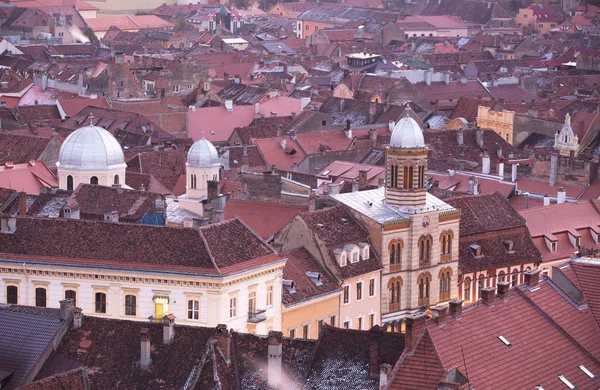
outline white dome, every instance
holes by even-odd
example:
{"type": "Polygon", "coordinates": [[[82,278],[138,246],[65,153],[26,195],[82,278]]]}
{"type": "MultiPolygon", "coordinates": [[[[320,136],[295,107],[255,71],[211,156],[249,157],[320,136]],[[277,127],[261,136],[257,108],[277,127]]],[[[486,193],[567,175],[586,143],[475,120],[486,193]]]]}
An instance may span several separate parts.
{"type": "Polygon", "coordinates": [[[426,147],[422,130],[418,123],[410,116],[405,116],[396,124],[392,132],[390,143],[390,147],[401,148],[423,148],[426,147]]]}
{"type": "Polygon", "coordinates": [[[202,138],[194,143],[188,152],[187,162],[189,166],[198,167],[203,167],[220,166],[221,164],[219,158],[218,153],[216,149],[212,143],[204,138],[202,138]]]}
{"type": "Polygon", "coordinates": [[[70,134],[65,140],[62,145],[59,152],[58,166],[62,168],[92,170],[116,168],[125,167],[124,155],[120,144],[111,133],[102,128],[91,125],[79,129],[70,134]]]}

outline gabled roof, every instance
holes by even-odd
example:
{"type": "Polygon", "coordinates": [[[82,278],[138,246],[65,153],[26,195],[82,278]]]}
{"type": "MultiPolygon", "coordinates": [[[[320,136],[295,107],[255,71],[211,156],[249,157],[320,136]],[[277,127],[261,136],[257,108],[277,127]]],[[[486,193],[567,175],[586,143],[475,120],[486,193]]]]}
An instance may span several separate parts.
{"type": "Polygon", "coordinates": [[[0,187],[6,188],[10,188],[25,192],[29,194],[35,195],[39,194],[42,188],[58,186],[58,179],[48,168],[42,161],[38,162],[34,161],[26,164],[15,164],[5,163],[5,165],[0,167],[0,187]]]}

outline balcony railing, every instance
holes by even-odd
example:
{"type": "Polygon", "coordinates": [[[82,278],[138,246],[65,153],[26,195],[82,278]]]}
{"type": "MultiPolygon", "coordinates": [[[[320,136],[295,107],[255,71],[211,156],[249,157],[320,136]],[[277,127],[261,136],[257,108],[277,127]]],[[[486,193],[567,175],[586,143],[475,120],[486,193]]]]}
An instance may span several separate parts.
{"type": "Polygon", "coordinates": [[[248,322],[251,323],[259,323],[263,321],[266,321],[267,317],[266,316],[266,309],[264,310],[259,310],[249,311],[248,314],[248,322]]]}

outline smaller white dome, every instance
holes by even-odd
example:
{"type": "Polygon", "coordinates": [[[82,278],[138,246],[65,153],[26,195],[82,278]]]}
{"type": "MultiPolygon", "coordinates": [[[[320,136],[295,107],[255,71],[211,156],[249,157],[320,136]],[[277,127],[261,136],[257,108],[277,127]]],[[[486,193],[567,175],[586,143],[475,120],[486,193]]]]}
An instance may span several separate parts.
{"type": "Polygon", "coordinates": [[[392,132],[390,142],[390,146],[396,148],[422,148],[426,147],[422,130],[419,124],[410,116],[405,116],[396,124],[392,132]]]}
{"type": "Polygon", "coordinates": [[[205,167],[220,166],[221,164],[219,158],[218,153],[216,149],[212,143],[204,138],[202,138],[194,143],[188,152],[187,162],[189,166],[198,167],[205,167]]]}
{"type": "Polygon", "coordinates": [[[125,163],[124,154],[120,144],[112,134],[105,129],[91,125],[76,130],[67,137],[61,146],[59,153],[58,164],[60,168],[91,170],[106,169],[126,167],[125,163]]]}

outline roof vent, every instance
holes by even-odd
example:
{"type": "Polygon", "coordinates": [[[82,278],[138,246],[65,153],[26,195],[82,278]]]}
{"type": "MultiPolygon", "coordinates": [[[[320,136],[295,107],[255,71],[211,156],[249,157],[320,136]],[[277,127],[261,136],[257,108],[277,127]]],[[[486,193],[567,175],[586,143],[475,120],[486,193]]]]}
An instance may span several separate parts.
{"type": "Polygon", "coordinates": [[[580,365],[579,368],[594,381],[596,381],[598,378],[585,367],[586,366],[580,365]]]}
{"type": "Polygon", "coordinates": [[[348,222],[346,218],[341,218],[341,222],[342,224],[346,224],[348,222]]]}
{"type": "Polygon", "coordinates": [[[320,286],[323,284],[321,280],[321,274],[320,272],[306,271],[306,274],[316,286],[320,286]]]}
{"type": "Polygon", "coordinates": [[[283,287],[291,294],[295,294],[296,292],[295,287],[295,283],[293,280],[289,280],[283,279],[283,287]]]}
{"type": "Polygon", "coordinates": [[[509,348],[513,347],[512,346],[512,344],[503,336],[501,335],[497,337],[503,342],[501,343],[503,343],[509,348]]]}
{"type": "Polygon", "coordinates": [[[472,251],[475,258],[479,258],[483,257],[482,253],[482,249],[480,245],[475,244],[471,244],[470,247],[471,251],[472,251]]]}
{"type": "Polygon", "coordinates": [[[562,375],[561,375],[557,377],[559,378],[558,379],[562,381],[569,389],[574,390],[577,388],[568,380],[562,375]]]}
{"type": "Polygon", "coordinates": [[[503,240],[503,244],[505,249],[507,252],[508,253],[514,253],[514,241],[512,240],[503,240]]]}
{"type": "Polygon", "coordinates": [[[324,229],[324,225],[320,223],[317,223],[316,226],[319,230],[323,230],[324,229]]]}

